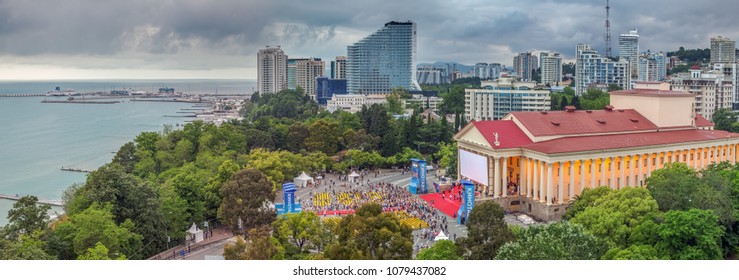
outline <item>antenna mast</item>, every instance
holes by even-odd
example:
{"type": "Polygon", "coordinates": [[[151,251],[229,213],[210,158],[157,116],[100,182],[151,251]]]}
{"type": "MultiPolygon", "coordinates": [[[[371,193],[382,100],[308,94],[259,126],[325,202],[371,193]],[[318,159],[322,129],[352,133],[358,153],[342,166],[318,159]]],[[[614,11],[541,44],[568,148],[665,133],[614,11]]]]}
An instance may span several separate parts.
{"type": "Polygon", "coordinates": [[[611,43],[610,22],[610,11],[609,0],[607,0],[606,7],[605,6],[606,11],[606,15],[605,26],[606,30],[605,37],[605,48],[604,52],[606,57],[610,57],[612,56],[611,47],[611,43]]]}

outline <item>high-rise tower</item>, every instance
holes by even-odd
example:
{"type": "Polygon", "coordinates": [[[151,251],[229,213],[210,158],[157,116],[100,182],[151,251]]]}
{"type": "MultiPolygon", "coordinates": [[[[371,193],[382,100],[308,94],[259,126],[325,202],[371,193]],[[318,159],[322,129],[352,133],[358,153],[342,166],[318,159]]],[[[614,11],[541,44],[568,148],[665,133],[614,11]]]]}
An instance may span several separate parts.
{"type": "Polygon", "coordinates": [[[287,56],[280,47],[281,46],[273,47],[268,46],[264,49],[260,49],[257,54],[258,88],[260,93],[272,93],[287,89],[287,56]]]}
{"type": "Polygon", "coordinates": [[[390,93],[392,89],[398,87],[410,90],[420,89],[415,80],[416,38],[416,24],[410,21],[406,22],[399,22],[391,21],[378,31],[347,47],[347,93],[382,94],[390,93]]]}

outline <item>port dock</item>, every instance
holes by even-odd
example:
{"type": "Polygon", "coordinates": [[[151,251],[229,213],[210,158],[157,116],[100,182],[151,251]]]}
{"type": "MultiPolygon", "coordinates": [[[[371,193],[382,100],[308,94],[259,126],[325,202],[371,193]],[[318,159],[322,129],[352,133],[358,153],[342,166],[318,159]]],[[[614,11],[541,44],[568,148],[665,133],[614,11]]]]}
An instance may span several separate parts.
{"type": "MultiPolygon", "coordinates": [[[[37,203],[40,204],[52,206],[59,206],[59,207],[63,206],[63,204],[61,200],[53,200],[39,199],[37,203]]],[[[0,199],[4,199],[8,200],[19,201],[23,196],[16,195],[0,194],[0,199]]]]}

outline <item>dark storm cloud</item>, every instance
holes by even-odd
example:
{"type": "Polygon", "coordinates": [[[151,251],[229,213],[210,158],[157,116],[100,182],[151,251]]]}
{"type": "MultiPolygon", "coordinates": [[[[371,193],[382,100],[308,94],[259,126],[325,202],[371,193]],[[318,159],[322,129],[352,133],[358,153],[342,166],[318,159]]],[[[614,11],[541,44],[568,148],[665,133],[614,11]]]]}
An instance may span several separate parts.
{"type": "MultiPolygon", "coordinates": [[[[257,49],[266,45],[282,45],[289,55],[322,57],[326,59],[345,54],[346,45],[377,30],[386,22],[392,20],[414,20],[418,25],[418,61],[423,62],[455,60],[462,63],[497,60],[510,65],[513,52],[532,50],[555,50],[571,59],[577,43],[588,43],[597,49],[603,49],[605,1],[548,1],[534,0],[512,1],[409,1],[405,0],[385,1],[205,1],[196,0],[164,1],[129,0],[125,1],[41,0],[0,0],[0,56],[28,59],[51,56],[136,57],[136,63],[156,65],[182,69],[209,69],[221,67],[253,67],[257,49]],[[235,59],[222,59],[229,55],[235,59]]],[[[731,0],[697,1],[639,0],[615,1],[611,2],[611,29],[614,55],[617,49],[618,35],[635,27],[639,28],[641,49],[670,51],[682,46],[707,48],[709,37],[719,35],[739,39],[739,19],[734,15],[739,5],[731,0]]]]}

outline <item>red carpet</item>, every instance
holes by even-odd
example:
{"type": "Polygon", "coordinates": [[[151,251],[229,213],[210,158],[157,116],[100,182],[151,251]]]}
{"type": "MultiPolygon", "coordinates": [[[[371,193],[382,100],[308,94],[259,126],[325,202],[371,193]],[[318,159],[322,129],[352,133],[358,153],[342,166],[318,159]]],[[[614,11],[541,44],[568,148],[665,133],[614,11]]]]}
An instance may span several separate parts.
{"type": "Polygon", "coordinates": [[[438,193],[432,193],[430,194],[421,195],[420,197],[426,201],[435,208],[439,209],[441,211],[450,217],[454,217],[462,204],[462,200],[451,200],[442,198],[442,195],[438,193]],[[433,199],[433,204],[430,203],[433,199]]]}

